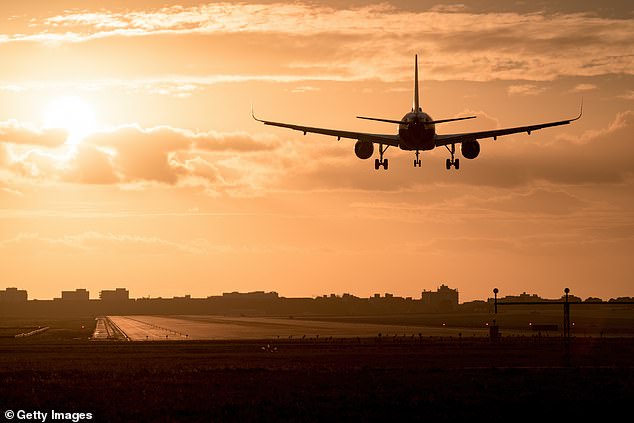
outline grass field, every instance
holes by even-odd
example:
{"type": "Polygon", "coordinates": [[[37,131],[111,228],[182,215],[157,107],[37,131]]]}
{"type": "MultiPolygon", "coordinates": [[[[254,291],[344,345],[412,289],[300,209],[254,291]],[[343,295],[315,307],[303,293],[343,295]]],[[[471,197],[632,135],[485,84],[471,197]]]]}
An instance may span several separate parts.
{"type": "Polygon", "coordinates": [[[455,421],[482,419],[495,422],[516,419],[566,417],[586,420],[593,418],[607,419],[631,411],[634,394],[634,337],[573,337],[567,351],[561,337],[514,336],[503,338],[495,345],[485,337],[382,337],[323,339],[305,339],[157,342],[88,341],[94,327],[94,318],[80,320],[8,322],[6,326],[50,326],[49,330],[39,335],[20,339],[0,338],[0,410],[49,410],[92,413],[94,421],[400,421],[408,420],[455,421]]]}

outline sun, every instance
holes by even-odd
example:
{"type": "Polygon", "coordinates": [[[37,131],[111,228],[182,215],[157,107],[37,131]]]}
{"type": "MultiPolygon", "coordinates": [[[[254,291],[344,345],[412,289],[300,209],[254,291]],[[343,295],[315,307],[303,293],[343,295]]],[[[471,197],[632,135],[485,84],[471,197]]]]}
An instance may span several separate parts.
{"type": "Polygon", "coordinates": [[[79,97],[73,96],[64,96],[53,99],[47,106],[44,112],[44,128],[58,128],[65,129],[68,133],[67,144],[76,145],[82,142],[85,137],[96,131],[96,121],[93,109],[86,101],[79,97]]]}

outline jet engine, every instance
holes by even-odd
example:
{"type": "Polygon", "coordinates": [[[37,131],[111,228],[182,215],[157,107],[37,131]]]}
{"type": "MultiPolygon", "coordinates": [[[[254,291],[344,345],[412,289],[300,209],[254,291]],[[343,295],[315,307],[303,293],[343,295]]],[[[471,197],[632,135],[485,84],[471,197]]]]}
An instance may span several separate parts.
{"type": "Polygon", "coordinates": [[[480,151],[480,145],[478,141],[465,141],[467,142],[462,142],[461,147],[461,152],[463,157],[467,159],[475,159],[479,155],[480,151]]]}
{"type": "Polygon", "coordinates": [[[374,146],[372,142],[363,140],[358,140],[355,144],[354,150],[357,157],[364,160],[369,158],[373,156],[374,150],[374,146]]]}

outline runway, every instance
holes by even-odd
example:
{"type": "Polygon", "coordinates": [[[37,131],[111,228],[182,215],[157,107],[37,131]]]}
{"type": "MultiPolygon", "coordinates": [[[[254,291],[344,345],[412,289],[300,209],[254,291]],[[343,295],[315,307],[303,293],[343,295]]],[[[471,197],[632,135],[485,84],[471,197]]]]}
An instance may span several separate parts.
{"type": "Polygon", "coordinates": [[[378,337],[411,336],[415,337],[444,336],[486,336],[486,329],[445,328],[416,326],[389,325],[358,323],[328,322],[312,320],[283,318],[206,316],[161,316],[143,315],[141,316],[108,316],[107,319],[131,341],[225,340],[321,338],[378,337]]]}

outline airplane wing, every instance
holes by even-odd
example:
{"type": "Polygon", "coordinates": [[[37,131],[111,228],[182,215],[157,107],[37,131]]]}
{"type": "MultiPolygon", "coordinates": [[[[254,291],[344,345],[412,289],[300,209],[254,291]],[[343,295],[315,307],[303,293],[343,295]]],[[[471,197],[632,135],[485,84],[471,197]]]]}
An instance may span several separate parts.
{"type": "Polygon", "coordinates": [[[266,125],[276,126],[295,130],[305,133],[314,133],[333,136],[338,139],[343,138],[353,139],[365,141],[369,141],[374,143],[392,146],[399,146],[399,135],[379,134],[375,134],[359,132],[347,131],[332,129],[303,126],[299,125],[284,123],[263,120],[256,118],[252,112],[252,117],[257,121],[264,123],[266,125]]]}
{"type": "Polygon", "coordinates": [[[441,146],[465,142],[474,141],[480,139],[492,138],[497,139],[497,137],[516,133],[526,132],[529,136],[531,132],[541,129],[556,126],[565,125],[577,120],[581,117],[583,110],[583,103],[582,103],[580,112],[577,117],[570,119],[553,122],[524,126],[492,130],[457,134],[436,135],[435,142],[436,146],[441,146]]]}

